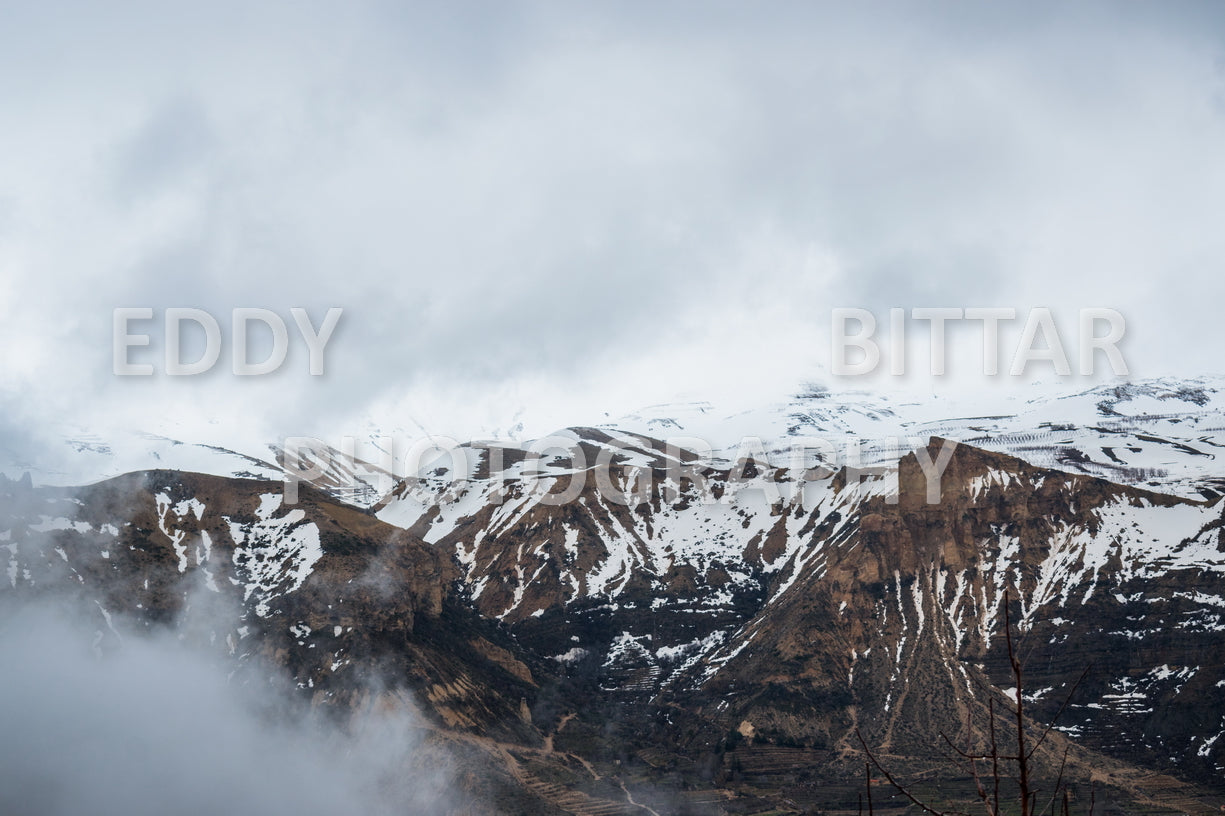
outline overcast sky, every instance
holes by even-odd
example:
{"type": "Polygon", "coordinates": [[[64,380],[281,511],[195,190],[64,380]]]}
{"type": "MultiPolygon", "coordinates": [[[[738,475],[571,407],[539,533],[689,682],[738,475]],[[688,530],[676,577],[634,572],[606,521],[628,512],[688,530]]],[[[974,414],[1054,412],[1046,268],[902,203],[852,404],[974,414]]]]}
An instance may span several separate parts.
{"type": "MultiPolygon", "coordinates": [[[[52,422],[146,426],[178,422],[186,435],[208,435],[209,422],[266,436],[347,434],[361,419],[460,435],[506,426],[522,408],[535,423],[586,422],[685,393],[776,392],[826,375],[830,309],[947,306],[1051,307],[1068,329],[1080,307],[1113,306],[1127,318],[1126,357],[1134,376],[1219,372],[1225,277],[1225,6],[1214,3],[1017,4],[611,3],[216,3],[0,4],[0,407],[9,436],[52,422]],[[117,378],[112,373],[112,310],[135,306],[203,308],[221,319],[226,345],[216,370],[199,377],[117,378]],[[276,376],[237,378],[229,371],[229,312],[238,306],[274,309],[290,324],[291,355],[276,376]],[[288,309],[306,306],[317,324],[330,306],[345,309],[320,377],[311,377],[288,309]]],[[[153,346],[131,356],[161,366],[162,340],[154,330],[153,346]]],[[[962,369],[951,380],[978,389],[980,374],[962,369]]]]}

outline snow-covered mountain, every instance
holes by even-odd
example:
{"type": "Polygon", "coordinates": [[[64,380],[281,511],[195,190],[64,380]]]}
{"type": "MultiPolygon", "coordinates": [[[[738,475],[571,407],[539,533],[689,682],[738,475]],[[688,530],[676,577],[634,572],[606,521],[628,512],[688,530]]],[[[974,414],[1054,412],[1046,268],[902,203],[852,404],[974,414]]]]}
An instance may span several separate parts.
{"type": "Polygon", "coordinates": [[[35,484],[59,486],[81,485],[141,470],[165,469],[241,478],[245,477],[271,479],[278,478],[280,471],[268,445],[240,445],[231,440],[216,439],[192,441],[134,429],[108,429],[104,431],[80,427],[60,428],[40,428],[41,434],[21,447],[0,447],[0,472],[13,480],[28,472],[35,484]]]}
{"type": "Polygon", "coordinates": [[[1216,496],[1225,486],[1215,460],[1225,449],[1225,377],[1203,377],[1191,379],[1158,379],[1061,392],[1044,390],[1041,394],[1001,393],[916,398],[863,392],[835,392],[815,384],[798,390],[797,395],[752,409],[728,412],[709,402],[656,405],[601,427],[611,432],[626,431],[662,438],[691,437],[707,441],[718,460],[731,461],[745,438],[760,438],[768,450],[781,455],[793,444],[807,438],[827,439],[843,452],[847,441],[857,442],[866,465],[897,458],[895,439],[938,436],[1013,455],[1036,465],[1090,474],[1127,484],[1140,484],[1180,495],[1199,496],[1206,489],[1216,496]]]}
{"type": "MultiPolygon", "coordinates": [[[[1225,450],[1225,376],[1186,379],[1165,378],[1075,390],[967,395],[900,396],[859,391],[833,391],[816,383],[798,386],[794,394],[764,399],[749,408],[728,408],[717,402],[691,401],[652,405],[614,420],[574,418],[615,437],[621,434],[668,441],[703,454],[713,463],[727,465],[759,443],[774,464],[788,464],[795,445],[808,445],[807,459],[818,456],[832,466],[876,465],[892,461],[933,435],[1016,456],[1034,464],[1092,475],[1190,497],[1225,493],[1225,479],[1214,465],[1218,453],[1225,450]]],[[[21,447],[0,447],[0,472],[14,479],[29,471],[35,483],[55,485],[83,484],[139,470],[168,469],[235,477],[284,478],[287,438],[253,441],[216,428],[206,431],[171,428],[161,432],[74,427],[57,431],[43,427],[43,435],[21,447]]],[[[415,433],[366,421],[354,435],[288,444],[290,455],[306,450],[306,466],[320,466],[306,478],[346,502],[365,507],[378,503],[398,477],[415,476],[421,461],[410,454],[432,439],[420,429],[415,433]]],[[[534,439],[476,435],[498,446],[528,448],[534,439]]]]}
{"type": "MultiPolygon", "coordinates": [[[[238,611],[213,633],[226,655],[274,654],[301,692],[322,704],[343,705],[363,692],[357,678],[377,669],[415,694],[440,732],[478,741],[539,813],[636,812],[628,792],[662,812],[730,813],[766,808],[854,809],[862,736],[912,779],[941,778],[951,805],[969,783],[931,753],[944,735],[970,742],[991,726],[1014,728],[1002,714],[1018,694],[1003,643],[1007,618],[1027,668],[1023,696],[1033,727],[1056,726],[1033,761],[1048,783],[1062,766],[1082,797],[1092,783],[1103,807],[1208,812],[1225,801],[1225,474],[1214,455],[1225,443],[1225,380],[1153,381],[1008,402],[987,411],[814,389],[747,411],[723,412],[709,403],[659,406],[601,426],[574,426],[545,441],[476,441],[436,455],[375,502],[374,485],[391,481],[388,469],[331,449],[316,452],[323,465],[289,504],[275,446],[254,479],[226,471],[252,460],[211,447],[199,461],[223,473],[207,477],[161,468],[71,489],[5,481],[0,546],[6,573],[0,589],[19,597],[69,588],[98,610],[100,635],[112,613],[169,621],[211,595],[231,597],[238,611]]],[[[140,460],[135,442],[113,453],[112,463],[140,460]]]]}

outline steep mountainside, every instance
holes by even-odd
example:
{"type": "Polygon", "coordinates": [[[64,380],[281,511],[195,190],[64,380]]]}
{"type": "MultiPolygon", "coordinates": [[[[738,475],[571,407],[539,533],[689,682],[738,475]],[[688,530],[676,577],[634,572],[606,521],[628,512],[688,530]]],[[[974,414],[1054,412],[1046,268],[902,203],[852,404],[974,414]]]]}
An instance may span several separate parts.
{"type": "Polygon", "coordinates": [[[199,634],[238,663],[254,655],[284,666],[304,692],[319,704],[349,704],[379,681],[394,680],[430,703],[427,713],[440,723],[531,740],[534,733],[519,717],[521,699],[532,696],[536,685],[529,668],[512,654],[515,645],[473,613],[454,587],[458,574],[450,557],[404,533],[304,486],[294,507],[284,507],[279,484],[156,470],[124,476],[84,488],[38,488],[0,480],[0,541],[8,600],[63,596],[66,589],[94,610],[99,644],[113,636],[112,614],[199,634]]]}
{"type": "MultiPolygon", "coordinates": [[[[385,473],[354,458],[338,458],[289,504],[281,482],[163,470],[139,471],[76,489],[0,480],[0,601],[71,597],[86,608],[99,650],[120,646],[114,615],[199,640],[236,671],[257,663],[278,666],[300,698],[339,714],[371,701],[421,711],[442,750],[461,758],[473,813],[721,813],[854,811],[862,786],[862,738],[895,772],[950,807],[974,798],[965,766],[948,760],[949,744],[980,747],[993,722],[1001,735],[1016,727],[1004,716],[1016,693],[1004,639],[1008,619],[1025,669],[1023,692],[1032,736],[1056,724],[1034,759],[1037,776],[1050,782],[1063,763],[1077,797],[1095,796],[1100,812],[1213,812],[1225,802],[1225,505],[1213,490],[1214,396],[1168,389],[1078,396],[1097,412],[1144,400],[1195,404],[1175,445],[1176,416],[1128,420],[1144,451],[1171,451],[1164,476],[1107,480],[1088,459],[1032,461],[939,435],[903,455],[877,445],[856,465],[829,447],[811,446],[795,459],[788,443],[809,431],[687,448],[675,438],[694,431],[679,420],[659,437],[622,428],[573,428],[546,443],[474,443],[438,459],[366,510],[339,499],[358,473],[363,497],[385,473]]],[[[819,430],[865,411],[818,393],[801,398],[819,430]]],[[[1107,432],[1100,423],[1034,433],[1070,434],[1081,450],[1107,432]]]]}
{"type": "MultiPolygon", "coordinates": [[[[486,447],[468,449],[470,481],[446,485],[426,479],[403,483],[377,512],[457,556],[477,608],[510,624],[522,644],[562,665],[583,693],[656,711],[670,708],[701,716],[687,725],[710,744],[743,725],[759,739],[847,754],[856,725],[890,751],[919,756],[969,717],[980,725],[987,695],[1003,696],[1011,682],[1000,640],[1006,589],[1030,674],[1025,697],[1037,719],[1054,719],[1084,668],[1091,669],[1057,724],[1082,745],[1126,762],[1214,783],[1225,769],[1225,663],[1225,558],[1219,501],[1185,499],[1029,465],[1018,459],[938,439],[890,469],[825,473],[774,468],[764,458],[724,469],[703,466],[659,441],[578,429],[572,433],[588,467],[577,472],[565,456],[537,457],[486,447]],[[951,455],[932,504],[922,462],[933,469],[947,450],[951,455]],[[608,477],[595,465],[604,451],[608,477]]],[[[683,756],[695,743],[672,745],[683,756]]]]}

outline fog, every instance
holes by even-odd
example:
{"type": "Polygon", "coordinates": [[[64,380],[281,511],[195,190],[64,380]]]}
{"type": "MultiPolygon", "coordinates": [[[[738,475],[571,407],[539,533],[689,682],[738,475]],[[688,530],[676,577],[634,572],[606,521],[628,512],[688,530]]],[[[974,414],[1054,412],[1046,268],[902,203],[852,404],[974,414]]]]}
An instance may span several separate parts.
{"type": "Polygon", "coordinates": [[[0,601],[0,812],[11,814],[213,814],[449,813],[450,768],[439,750],[422,745],[423,729],[406,694],[388,694],[372,682],[370,704],[350,717],[332,718],[308,707],[274,668],[249,661],[236,673],[237,664],[202,640],[163,627],[153,632],[117,615],[110,616],[111,629],[99,614],[66,602],[19,603],[10,596],[0,601]]]}

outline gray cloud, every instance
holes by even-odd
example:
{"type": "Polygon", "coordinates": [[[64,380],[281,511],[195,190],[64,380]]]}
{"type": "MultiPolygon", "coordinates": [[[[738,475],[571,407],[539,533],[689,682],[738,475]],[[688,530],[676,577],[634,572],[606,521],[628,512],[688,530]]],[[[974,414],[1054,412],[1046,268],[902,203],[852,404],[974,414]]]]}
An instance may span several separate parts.
{"type": "Polygon", "coordinates": [[[625,401],[656,402],[658,381],[689,386],[733,372],[752,377],[765,354],[797,381],[814,376],[830,306],[1115,306],[1129,316],[1139,375],[1213,368],[1213,344],[1186,327],[1213,328],[1209,307],[1223,293],[1216,263],[1225,247],[1215,220],[1225,199],[1221,10],[1212,4],[1031,4],[1022,9],[895,5],[870,14],[841,5],[615,4],[580,9],[552,3],[437,7],[368,3],[346,9],[220,6],[186,17],[159,7],[128,6],[101,18],[89,10],[53,20],[27,8],[5,38],[4,67],[32,78],[0,108],[0,119],[28,169],[11,171],[2,336],[14,352],[0,382],[56,415],[227,418],[300,434],[348,420],[377,401],[447,418],[471,409],[473,394],[583,392],[573,408],[593,415],[614,390],[625,401]],[[197,305],[224,318],[234,306],[346,308],[324,383],[309,379],[300,347],[277,377],[239,381],[223,370],[191,381],[121,382],[110,376],[110,307],[197,305]],[[620,372],[639,385],[614,389],[592,372],[620,372]],[[1166,298],[1171,277],[1191,298],[1166,298]]]}
{"type": "Polygon", "coordinates": [[[419,725],[411,716],[387,710],[361,713],[342,730],[319,715],[296,708],[286,691],[250,664],[243,669],[245,683],[229,679],[234,670],[189,637],[185,642],[169,632],[151,634],[116,617],[114,624],[122,639],[107,638],[104,651],[95,654],[89,633],[94,625],[106,632],[103,621],[92,621],[66,603],[28,603],[18,608],[12,598],[4,599],[0,643],[7,658],[0,667],[0,809],[7,813],[73,814],[252,813],[446,813],[450,772],[445,764],[431,764],[421,746],[419,725]]]}
{"type": "Polygon", "coordinates": [[[149,119],[133,135],[129,142],[120,147],[115,158],[115,192],[122,203],[138,197],[151,195],[168,186],[180,183],[184,175],[202,166],[209,158],[212,145],[211,127],[199,103],[191,98],[170,99],[152,112],[149,119]]]}

